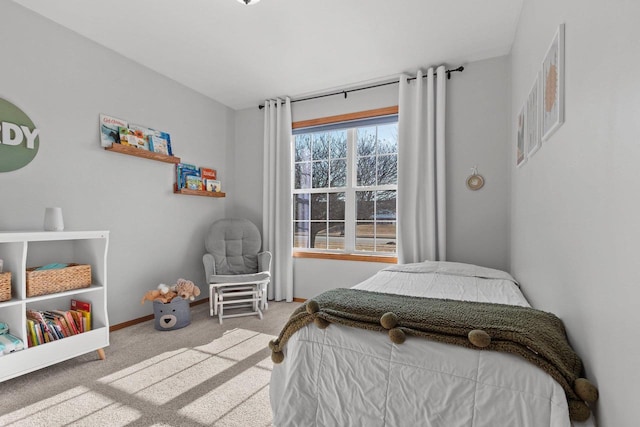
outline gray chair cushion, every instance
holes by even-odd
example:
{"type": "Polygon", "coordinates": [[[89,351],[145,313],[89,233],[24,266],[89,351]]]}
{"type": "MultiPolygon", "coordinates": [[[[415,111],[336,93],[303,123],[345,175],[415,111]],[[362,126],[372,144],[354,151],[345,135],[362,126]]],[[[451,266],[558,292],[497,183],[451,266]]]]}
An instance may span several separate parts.
{"type": "Polygon", "coordinates": [[[226,218],[214,222],[210,227],[205,239],[205,247],[208,253],[212,254],[215,260],[215,274],[220,275],[254,274],[258,272],[258,263],[257,256],[262,244],[259,230],[253,223],[245,219],[236,219],[226,218]]]}

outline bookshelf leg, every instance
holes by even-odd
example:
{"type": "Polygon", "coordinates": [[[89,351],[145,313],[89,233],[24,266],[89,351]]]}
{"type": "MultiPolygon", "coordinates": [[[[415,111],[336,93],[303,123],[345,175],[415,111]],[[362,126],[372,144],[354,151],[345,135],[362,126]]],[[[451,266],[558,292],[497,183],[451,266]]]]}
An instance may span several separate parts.
{"type": "Polygon", "coordinates": [[[100,359],[101,360],[105,360],[106,358],[105,354],[104,349],[98,349],[97,352],[100,359]]]}

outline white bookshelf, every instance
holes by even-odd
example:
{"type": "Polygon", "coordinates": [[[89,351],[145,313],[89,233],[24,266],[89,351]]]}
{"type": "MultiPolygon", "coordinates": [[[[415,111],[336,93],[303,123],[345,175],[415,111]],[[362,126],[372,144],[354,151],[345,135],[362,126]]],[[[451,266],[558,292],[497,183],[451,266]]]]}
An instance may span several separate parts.
{"type": "Polygon", "coordinates": [[[11,334],[21,339],[25,346],[24,350],[14,352],[0,357],[0,382],[4,381],[53,364],[93,351],[98,351],[97,357],[104,358],[103,348],[109,345],[109,325],[107,311],[107,256],[109,235],[109,231],[36,231],[34,232],[0,232],[0,259],[4,259],[4,271],[12,272],[12,298],[8,301],[0,302],[0,322],[8,323],[11,334]],[[72,298],[92,302],[92,330],[56,341],[28,348],[26,313],[27,309],[43,310],[60,309],[68,310],[72,298]],[[91,265],[92,283],[90,287],[34,297],[26,297],[26,268],[44,265],[54,262],[85,264],[91,265]]]}

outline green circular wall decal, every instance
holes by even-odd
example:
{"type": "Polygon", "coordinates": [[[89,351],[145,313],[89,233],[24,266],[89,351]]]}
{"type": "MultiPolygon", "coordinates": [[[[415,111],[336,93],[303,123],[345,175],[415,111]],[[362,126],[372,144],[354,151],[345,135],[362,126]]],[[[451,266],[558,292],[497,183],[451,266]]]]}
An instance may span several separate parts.
{"type": "Polygon", "coordinates": [[[16,170],[25,166],[35,158],[39,148],[39,131],[29,117],[21,110],[10,102],[0,98],[0,172],[7,172],[16,170]]]}

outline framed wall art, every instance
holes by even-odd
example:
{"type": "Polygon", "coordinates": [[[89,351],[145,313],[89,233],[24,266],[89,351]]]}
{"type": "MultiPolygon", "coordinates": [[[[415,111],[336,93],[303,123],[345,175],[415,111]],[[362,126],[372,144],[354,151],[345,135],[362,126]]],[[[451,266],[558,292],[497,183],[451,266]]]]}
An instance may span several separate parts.
{"type": "Polygon", "coordinates": [[[564,24],[560,24],[558,28],[552,42],[545,55],[542,65],[542,110],[541,117],[542,141],[546,141],[564,122],[564,29],[564,24]]]}
{"type": "Polygon", "coordinates": [[[526,118],[525,114],[526,108],[526,102],[522,108],[520,113],[518,114],[517,121],[516,151],[516,165],[520,166],[524,163],[526,159],[525,152],[525,124],[526,118]]]}
{"type": "Polygon", "coordinates": [[[537,75],[535,81],[531,89],[526,102],[526,123],[525,144],[527,157],[531,157],[541,146],[539,115],[540,108],[539,107],[539,78],[537,75]]]}

